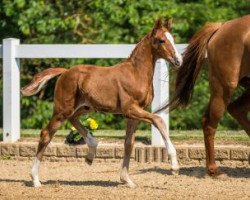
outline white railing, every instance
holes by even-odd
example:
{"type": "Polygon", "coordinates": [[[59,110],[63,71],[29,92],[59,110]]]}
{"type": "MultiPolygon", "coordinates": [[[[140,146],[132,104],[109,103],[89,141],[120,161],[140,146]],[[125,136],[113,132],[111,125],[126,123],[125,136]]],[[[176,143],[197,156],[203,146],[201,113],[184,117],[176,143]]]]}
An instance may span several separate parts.
{"type": "MultiPolygon", "coordinates": [[[[132,44],[106,44],[84,45],[73,44],[71,45],[64,45],[60,44],[46,45],[20,44],[19,39],[9,38],[3,40],[3,44],[0,48],[0,55],[3,59],[3,138],[4,142],[16,142],[20,137],[20,59],[29,58],[127,58],[135,46],[132,44]]],[[[156,67],[154,79],[154,85],[155,97],[152,104],[152,110],[156,109],[166,101],[169,95],[168,66],[164,60],[161,59],[156,62],[156,67]]],[[[163,143],[160,135],[156,129],[152,126],[152,145],[162,145],[163,143]]],[[[169,122],[168,113],[163,112],[159,114],[165,121],[168,128],[169,122]]],[[[182,52],[186,46],[185,44],[178,44],[177,48],[179,52],[182,52]]]]}

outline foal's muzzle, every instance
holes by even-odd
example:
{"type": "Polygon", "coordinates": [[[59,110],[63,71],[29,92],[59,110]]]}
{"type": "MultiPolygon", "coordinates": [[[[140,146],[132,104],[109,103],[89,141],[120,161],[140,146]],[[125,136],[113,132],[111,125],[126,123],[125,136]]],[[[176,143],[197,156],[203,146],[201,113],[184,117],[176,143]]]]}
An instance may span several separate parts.
{"type": "Polygon", "coordinates": [[[178,69],[182,64],[182,58],[179,54],[178,56],[176,56],[170,59],[170,62],[178,69]]]}
{"type": "Polygon", "coordinates": [[[174,59],[174,65],[178,67],[181,65],[181,61],[178,59],[174,59]]]}

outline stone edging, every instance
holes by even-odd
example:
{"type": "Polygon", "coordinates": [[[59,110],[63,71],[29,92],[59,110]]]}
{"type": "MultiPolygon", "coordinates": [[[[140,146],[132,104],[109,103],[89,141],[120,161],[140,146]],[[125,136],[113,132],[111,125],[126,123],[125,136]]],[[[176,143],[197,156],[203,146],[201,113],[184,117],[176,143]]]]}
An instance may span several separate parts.
{"type": "MultiPolygon", "coordinates": [[[[65,161],[83,160],[87,153],[87,145],[80,145],[75,146],[58,143],[51,143],[47,148],[44,154],[44,160],[54,161],[67,160],[65,161]]],[[[6,143],[0,142],[0,157],[3,159],[18,159],[23,160],[28,159],[32,159],[35,155],[37,148],[37,143],[32,142],[28,142],[6,143]]],[[[250,165],[250,147],[246,146],[216,146],[216,160],[220,162],[225,164],[232,161],[236,162],[241,165],[250,165]]],[[[168,156],[165,148],[161,147],[146,145],[135,145],[135,147],[131,157],[134,160],[141,163],[154,162],[168,162],[168,156]]],[[[176,145],[178,159],[181,164],[189,164],[196,163],[205,162],[205,151],[203,146],[199,145],[176,145]]],[[[123,145],[105,144],[99,144],[96,154],[96,161],[111,161],[113,162],[118,161],[123,158],[123,154],[124,150],[123,145]]]]}

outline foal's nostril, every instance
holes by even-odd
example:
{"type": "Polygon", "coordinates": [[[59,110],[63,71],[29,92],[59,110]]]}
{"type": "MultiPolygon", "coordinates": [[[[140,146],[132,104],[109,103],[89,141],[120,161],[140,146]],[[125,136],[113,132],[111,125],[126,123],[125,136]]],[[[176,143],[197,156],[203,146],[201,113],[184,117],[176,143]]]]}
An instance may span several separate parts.
{"type": "Polygon", "coordinates": [[[173,59],[175,60],[175,64],[176,66],[180,66],[181,63],[178,58],[173,59]]]}

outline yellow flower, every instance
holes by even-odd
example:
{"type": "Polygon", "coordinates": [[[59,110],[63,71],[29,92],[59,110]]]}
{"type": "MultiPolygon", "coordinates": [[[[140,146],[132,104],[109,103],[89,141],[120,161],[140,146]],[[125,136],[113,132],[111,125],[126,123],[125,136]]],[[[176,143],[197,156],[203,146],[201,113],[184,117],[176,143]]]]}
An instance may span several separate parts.
{"type": "Polygon", "coordinates": [[[98,128],[98,124],[94,119],[90,118],[88,118],[87,121],[89,124],[90,129],[93,130],[94,130],[98,128]]]}
{"type": "Polygon", "coordinates": [[[73,131],[77,130],[72,126],[71,129],[73,131]]]}

